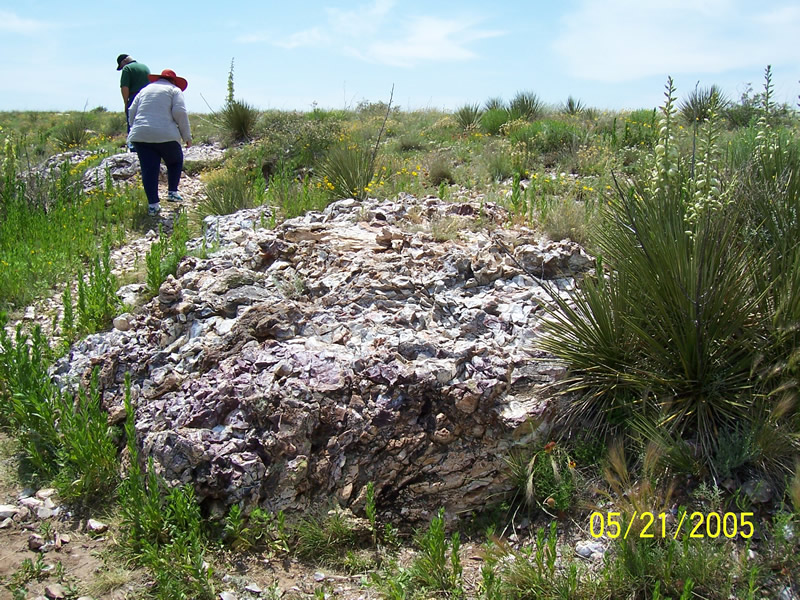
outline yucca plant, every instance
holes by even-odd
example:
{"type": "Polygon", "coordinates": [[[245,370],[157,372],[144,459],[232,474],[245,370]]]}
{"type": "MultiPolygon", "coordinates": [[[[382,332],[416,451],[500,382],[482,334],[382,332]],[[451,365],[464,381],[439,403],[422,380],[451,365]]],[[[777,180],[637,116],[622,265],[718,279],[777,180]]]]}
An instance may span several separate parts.
{"type": "Polygon", "coordinates": [[[484,104],[484,110],[505,109],[507,108],[504,100],[500,97],[490,97],[484,104]]]}
{"type": "Polygon", "coordinates": [[[482,112],[480,108],[477,104],[466,104],[457,109],[455,113],[456,120],[461,128],[465,130],[475,128],[479,125],[482,112]]]}
{"type": "Polygon", "coordinates": [[[216,115],[219,123],[227,137],[234,142],[239,142],[251,140],[254,136],[256,128],[260,115],[259,111],[254,107],[244,101],[234,100],[225,105],[216,115]]]}
{"type": "Polygon", "coordinates": [[[679,109],[682,119],[689,125],[702,123],[710,117],[712,111],[718,113],[724,110],[730,103],[720,88],[714,84],[707,88],[695,88],[680,105],[679,109]]]}
{"type": "Polygon", "coordinates": [[[711,464],[721,431],[750,419],[756,391],[752,376],[755,359],[763,350],[765,325],[762,309],[764,290],[758,287],[753,273],[765,270],[764,259],[742,233],[740,212],[734,204],[709,204],[699,218],[690,218],[690,207],[698,205],[688,173],[679,155],[675,131],[674,89],[670,80],[660,126],[662,131],[649,180],[645,185],[619,185],[616,196],[607,202],[596,242],[607,269],[585,280],[572,303],[554,296],[558,310],[552,312],[543,346],[566,361],[573,367],[567,388],[578,395],[568,415],[591,421],[606,429],[632,424],[634,417],[647,419],[678,438],[694,440],[704,460],[711,464]]]}
{"type": "Polygon", "coordinates": [[[581,100],[577,99],[570,95],[567,99],[562,107],[563,112],[570,115],[579,115],[583,113],[586,108],[584,104],[581,100]]]}
{"type": "Polygon", "coordinates": [[[530,92],[518,92],[509,104],[509,112],[511,116],[511,120],[520,118],[530,121],[536,120],[541,117],[544,111],[544,104],[537,94],[530,92]]]}
{"type": "Polygon", "coordinates": [[[84,113],[81,113],[76,116],[72,117],[57,130],[54,137],[60,149],[66,149],[75,148],[83,146],[89,137],[90,133],[89,129],[91,124],[88,116],[84,113]]]}

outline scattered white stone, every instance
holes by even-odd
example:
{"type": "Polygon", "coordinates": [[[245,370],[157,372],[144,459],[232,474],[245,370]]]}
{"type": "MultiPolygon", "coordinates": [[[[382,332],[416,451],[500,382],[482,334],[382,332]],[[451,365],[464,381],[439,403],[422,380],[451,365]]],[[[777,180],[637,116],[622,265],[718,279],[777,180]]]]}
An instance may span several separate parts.
{"type": "Polygon", "coordinates": [[[224,591],[219,594],[219,600],[237,600],[237,596],[233,593],[229,591],[224,591]]]}
{"type": "Polygon", "coordinates": [[[91,533],[101,534],[108,530],[108,525],[104,523],[94,519],[88,519],[86,523],[86,530],[91,533]]]}
{"type": "Polygon", "coordinates": [[[65,589],[62,585],[55,583],[45,586],[45,596],[52,600],[62,600],[66,598],[67,594],[65,589]]]}
{"type": "Polygon", "coordinates": [[[18,511],[17,507],[12,505],[0,505],[0,519],[12,518],[17,515],[18,511]]]}
{"type": "Polygon", "coordinates": [[[796,593],[794,591],[791,587],[788,586],[781,590],[779,597],[779,600],[800,600],[800,596],[796,593]]]}
{"type": "Polygon", "coordinates": [[[29,536],[28,541],[28,548],[32,551],[40,551],[45,544],[44,538],[41,535],[33,533],[29,536]]]}
{"type": "Polygon", "coordinates": [[[123,313],[125,314],[120,315],[113,319],[113,324],[114,328],[120,331],[129,331],[131,328],[132,319],[133,319],[132,315],[128,313],[123,313]]]}
{"type": "Polygon", "coordinates": [[[247,585],[246,585],[244,589],[249,592],[253,594],[259,595],[262,593],[262,589],[256,584],[252,583],[247,585]]]}
{"type": "Polygon", "coordinates": [[[325,580],[326,576],[321,572],[315,572],[313,575],[314,580],[317,582],[321,582],[325,580]]]}
{"type": "Polygon", "coordinates": [[[20,504],[28,508],[35,510],[44,505],[43,501],[37,498],[33,497],[28,497],[20,500],[20,504]]]}
{"type": "Polygon", "coordinates": [[[588,559],[597,560],[601,559],[605,553],[606,549],[600,542],[593,540],[585,540],[577,543],[576,546],[576,552],[580,557],[588,559]]]}
{"type": "Polygon", "coordinates": [[[36,514],[38,519],[43,520],[51,518],[53,515],[53,510],[44,506],[40,506],[37,510],[36,514]]]}
{"type": "Polygon", "coordinates": [[[56,492],[56,488],[44,488],[37,491],[35,495],[37,498],[44,501],[51,498],[56,492]]]}
{"type": "Polygon", "coordinates": [[[13,523],[13,519],[11,517],[7,517],[9,518],[5,518],[1,523],[0,521],[0,529],[6,529],[10,527],[13,523]]]}

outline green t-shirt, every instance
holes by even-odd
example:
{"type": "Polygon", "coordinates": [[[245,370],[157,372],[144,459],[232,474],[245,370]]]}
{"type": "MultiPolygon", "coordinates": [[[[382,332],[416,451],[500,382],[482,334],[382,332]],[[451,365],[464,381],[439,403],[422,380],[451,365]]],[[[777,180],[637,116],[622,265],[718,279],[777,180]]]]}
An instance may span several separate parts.
{"type": "Polygon", "coordinates": [[[130,104],[141,89],[146,86],[149,82],[148,76],[150,72],[149,68],[142,63],[133,61],[124,66],[121,72],[120,87],[129,87],[129,93],[128,106],[130,104]]]}

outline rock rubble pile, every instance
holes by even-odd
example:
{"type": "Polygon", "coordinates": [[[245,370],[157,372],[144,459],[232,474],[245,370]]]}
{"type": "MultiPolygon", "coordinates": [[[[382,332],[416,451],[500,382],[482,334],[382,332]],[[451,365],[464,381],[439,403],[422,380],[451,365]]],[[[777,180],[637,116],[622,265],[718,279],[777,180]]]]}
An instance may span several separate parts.
{"type": "MultiPolygon", "coordinates": [[[[542,242],[529,232],[493,233],[491,225],[507,218],[501,208],[489,204],[451,203],[402,195],[393,201],[338,201],[321,213],[310,213],[267,230],[268,208],[206,219],[206,245],[215,249],[206,259],[188,256],[154,298],[135,312],[117,318],[114,330],[82,339],[52,370],[63,387],[87,379],[96,367],[111,420],[122,420],[123,378],[130,372],[136,408],[136,430],[142,453],[171,484],[191,483],[211,514],[222,515],[232,503],[276,510],[305,510],[333,499],[356,510],[363,504],[367,482],[374,481],[379,509],[396,512],[409,521],[426,519],[442,505],[451,515],[481,508],[509,488],[505,458],[512,448],[547,430],[552,411],[545,389],[563,373],[563,367],[534,347],[551,294],[568,294],[575,275],[592,268],[592,260],[573,242],[542,242]],[[429,225],[447,219],[459,225],[459,238],[437,241],[429,225]]],[[[131,300],[143,289],[135,284],[121,291],[131,300]]]]}

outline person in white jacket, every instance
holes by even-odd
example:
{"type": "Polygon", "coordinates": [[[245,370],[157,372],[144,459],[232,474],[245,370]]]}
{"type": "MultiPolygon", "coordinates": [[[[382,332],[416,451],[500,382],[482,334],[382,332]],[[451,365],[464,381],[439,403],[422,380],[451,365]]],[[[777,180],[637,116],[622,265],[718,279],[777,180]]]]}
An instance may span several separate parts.
{"type": "Polygon", "coordinates": [[[183,200],[178,192],[183,164],[183,154],[181,142],[185,142],[187,147],[191,147],[191,134],[188,114],[182,93],[187,87],[187,80],[177,76],[173,70],[167,69],[158,74],[152,74],[148,76],[150,83],[137,94],[129,109],[129,116],[131,127],[128,137],[128,143],[132,145],[139,158],[143,185],[148,201],[148,214],[157,215],[160,211],[158,182],[161,160],[166,164],[168,176],[168,190],[167,199],[173,201],[183,200]]]}

